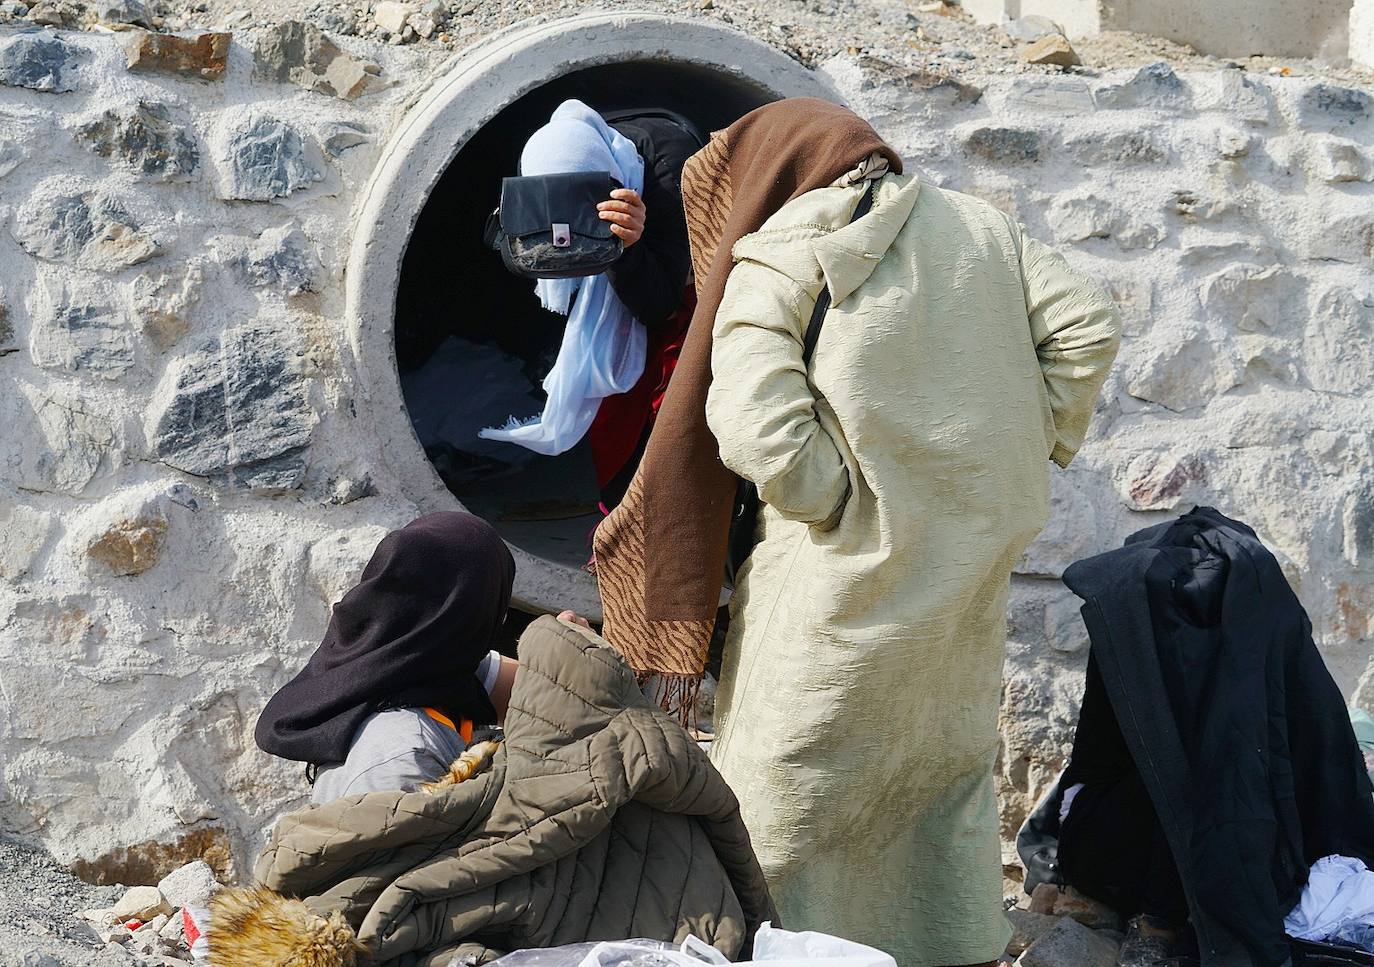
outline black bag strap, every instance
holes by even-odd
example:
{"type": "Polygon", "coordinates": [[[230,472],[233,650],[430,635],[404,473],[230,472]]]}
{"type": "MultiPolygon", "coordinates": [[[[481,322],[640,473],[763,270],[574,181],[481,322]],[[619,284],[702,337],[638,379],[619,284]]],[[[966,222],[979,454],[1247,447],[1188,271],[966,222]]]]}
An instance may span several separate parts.
{"type": "MultiPolygon", "coordinates": [[[[823,286],[817,297],[815,305],[804,336],[803,345],[803,364],[808,367],[819,339],[825,316],[831,304],[831,296],[827,286],[823,286]]],[[[873,190],[871,180],[859,201],[850,219],[851,223],[866,215],[873,205],[873,190]]]]}
{"type": "MultiPolygon", "coordinates": [[[[737,491],[727,551],[727,579],[733,586],[738,571],[752,551],[755,537],[755,526],[760,502],[756,484],[741,477],[737,491]]],[[[819,339],[824,319],[832,301],[828,287],[823,286],[819,293],[803,339],[803,366],[808,369],[819,339]]],[[[850,219],[850,224],[867,214],[873,203],[873,182],[870,180],[850,219]]]]}

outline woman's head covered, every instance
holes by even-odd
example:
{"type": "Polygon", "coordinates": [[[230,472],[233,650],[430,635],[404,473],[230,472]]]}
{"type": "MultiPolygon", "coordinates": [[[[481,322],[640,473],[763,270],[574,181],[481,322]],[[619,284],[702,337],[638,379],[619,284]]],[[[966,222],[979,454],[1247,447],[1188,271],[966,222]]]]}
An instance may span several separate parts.
{"type": "MultiPolygon", "coordinates": [[[[717,272],[728,272],[731,248],[740,237],[756,230],[784,204],[802,193],[829,185],[872,154],[880,154],[888,160],[888,171],[901,172],[901,158],[874,130],[869,123],[844,106],[816,98],[788,98],[758,107],[723,130],[713,133],[707,145],[687,161],[681,181],[687,213],[694,271],[698,280],[706,280],[714,265],[717,272]]],[[[716,280],[723,290],[724,278],[716,280]]]]}
{"type": "Polygon", "coordinates": [[[549,121],[530,136],[521,152],[520,173],[523,177],[573,172],[608,172],[626,187],[642,189],[643,161],[633,143],[605,122],[601,116],[581,101],[573,99],[562,102],[552,114],[549,121]]]}
{"type": "Polygon", "coordinates": [[[496,715],[475,668],[492,648],[509,606],[516,566],[508,548],[490,524],[467,513],[441,512],[423,516],[381,540],[357,584],[335,607],[327,632],[305,668],[269,701],[257,723],[256,740],[265,751],[285,758],[319,764],[343,761],[354,732],[366,717],[381,708],[437,706],[451,716],[490,724],[496,715]]]}

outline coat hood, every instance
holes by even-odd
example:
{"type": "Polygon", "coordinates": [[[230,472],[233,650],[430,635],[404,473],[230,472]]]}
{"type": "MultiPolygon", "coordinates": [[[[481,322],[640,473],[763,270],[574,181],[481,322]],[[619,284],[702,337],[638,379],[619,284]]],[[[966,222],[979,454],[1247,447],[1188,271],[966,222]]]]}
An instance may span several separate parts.
{"type": "Polygon", "coordinates": [[[831,294],[832,305],[838,305],[869,278],[898,236],[910,216],[923,187],[918,176],[890,174],[874,182],[875,199],[871,211],[853,222],[847,221],[867,185],[820,188],[793,201],[768,220],[761,230],[737,241],[733,251],[735,261],[749,260],[765,264],[805,285],[814,285],[823,279],[831,294]]]}

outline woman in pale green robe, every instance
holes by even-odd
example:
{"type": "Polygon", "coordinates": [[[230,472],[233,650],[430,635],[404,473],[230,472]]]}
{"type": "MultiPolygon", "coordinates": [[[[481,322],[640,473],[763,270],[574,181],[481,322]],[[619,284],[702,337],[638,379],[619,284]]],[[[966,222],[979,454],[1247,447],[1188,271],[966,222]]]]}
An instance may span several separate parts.
{"type": "Polygon", "coordinates": [[[995,960],[1007,945],[994,777],[1009,578],[1013,563],[1047,520],[1050,461],[1066,466],[1080,445],[1118,343],[1118,316],[1100,288],[991,205],[905,176],[887,175],[876,183],[872,212],[849,224],[863,187],[826,187],[797,198],[734,248],[735,262],[715,324],[708,420],[727,466],[757,484],[763,502],[759,543],[740,575],[718,698],[713,759],[736,792],[785,925],[839,934],[885,949],[904,967],[977,964],[995,960]],[[802,363],[802,335],[823,280],[833,300],[808,374],[802,363]]]}

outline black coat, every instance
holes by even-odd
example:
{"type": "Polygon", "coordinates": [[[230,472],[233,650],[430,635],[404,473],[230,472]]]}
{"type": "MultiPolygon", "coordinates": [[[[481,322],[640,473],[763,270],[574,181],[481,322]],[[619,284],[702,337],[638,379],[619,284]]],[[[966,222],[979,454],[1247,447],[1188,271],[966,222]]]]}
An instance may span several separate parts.
{"type": "MultiPolygon", "coordinates": [[[[1374,798],[1343,699],[1313,642],[1309,620],[1276,561],[1250,528],[1209,508],[1197,508],[1176,520],[1138,532],[1122,548],[1073,564],[1063,580],[1080,598],[1094,658],[1129,751],[1144,781],[1178,866],[1205,967],[1280,967],[1290,960],[1282,920],[1299,897],[1312,861],[1337,853],[1374,863],[1374,798]]],[[[1050,802],[1031,818],[1017,841],[1031,880],[1057,878],[1052,845],[1057,833],[1057,803],[1050,802]]]]}
{"type": "Polygon", "coordinates": [[[690,252],[680,184],[684,162],[701,147],[690,132],[674,121],[651,114],[612,122],[612,126],[633,143],[644,161],[644,191],[640,194],[646,208],[645,230],[640,240],[629,248],[607,273],[615,293],[640,322],[651,330],[666,323],[680,305],[690,271],[690,252]]]}

